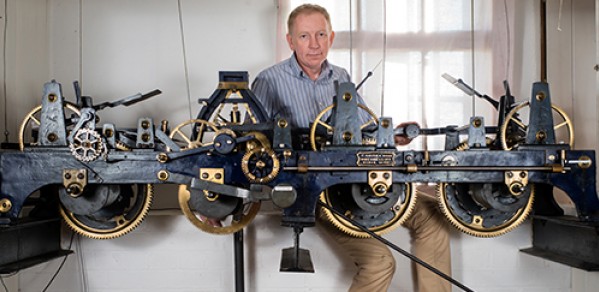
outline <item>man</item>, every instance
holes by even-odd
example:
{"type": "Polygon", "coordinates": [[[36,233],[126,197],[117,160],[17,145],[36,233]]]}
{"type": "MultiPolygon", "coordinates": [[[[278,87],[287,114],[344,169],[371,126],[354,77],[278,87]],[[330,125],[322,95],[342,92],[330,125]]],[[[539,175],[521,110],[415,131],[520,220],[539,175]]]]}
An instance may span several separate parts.
{"type": "MultiPolygon", "coordinates": [[[[330,104],[335,93],[334,81],[343,82],[352,81],[346,70],[327,62],[328,52],[333,43],[335,34],[332,30],[330,16],[324,8],[317,5],[307,4],[298,7],[291,12],[288,19],[288,31],[286,38],[293,54],[290,58],[262,71],[255,79],[252,85],[253,91],[271,118],[278,116],[286,118],[292,127],[308,128],[310,124],[323,109],[330,104]]],[[[373,238],[353,238],[329,226],[329,233],[354,261],[358,269],[349,291],[387,291],[395,270],[395,261],[388,247],[373,238]]],[[[435,201],[419,199],[413,214],[404,224],[410,231],[414,253],[418,257],[449,275],[451,270],[448,231],[446,222],[435,209],[435,201]]],[[[416,286],[421,292],[432,291],[451,291],[450,283],[418,265],[415,270],[416,286]]],[[[404,145],[410,141],[396,136],[396,143],[404,145]]],[[[360,97],[359,102],[364,103],[360,97]]]]}

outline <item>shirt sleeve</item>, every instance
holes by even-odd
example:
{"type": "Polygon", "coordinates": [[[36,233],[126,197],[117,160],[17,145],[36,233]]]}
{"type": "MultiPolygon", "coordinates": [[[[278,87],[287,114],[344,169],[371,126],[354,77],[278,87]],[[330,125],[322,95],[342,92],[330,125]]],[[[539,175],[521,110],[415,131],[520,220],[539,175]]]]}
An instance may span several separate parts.
{"type": "Polygon", "coordinates": [[[274,100],[277,98],[273,89],[273,87],[270,83],[267,78],[265,78],[264,74],[260,73],[254,80],[252,83],[251,88],[252,91],[265,111],[268,117],[266,117],[270,120],[272,119],[273,109],[274,100]]]}

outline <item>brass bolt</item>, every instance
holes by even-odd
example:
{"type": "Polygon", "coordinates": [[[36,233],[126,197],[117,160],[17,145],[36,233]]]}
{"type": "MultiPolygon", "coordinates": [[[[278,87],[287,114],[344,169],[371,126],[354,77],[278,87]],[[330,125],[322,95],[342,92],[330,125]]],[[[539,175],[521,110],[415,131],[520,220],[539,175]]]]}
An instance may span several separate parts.
{"type": "Polygon", "coordinates": [[[51,132],[53,133],[49,133],[47,137],[48,141],[53,142],[55,142],[58,138],[58,137],[55,133],[51,132]]]}
{"type": "Polygon", "coordinates": [[[545,131],[540,131],[536,133],[536,140],[540,142],[545,140],[547,137],[547,135],[545,131]]]}
{"type": "Polygon", "coordinates": [[[286,120],[284,119],[279,119],[277,124],[279,124],[277,125],[281,128],[283,128],[287,127],[288,124],[286,120]]]}
{"type": "Polygon", "coordinates": [[[387,119],[383,119],[381,123],[381,126],[384,128],[388,128],[390,124],[389,120],[387,119]]]}
{"type": "Polygon", "coordinates": [[[539,101],[543,101],[546,97],[545,93],[541,91],[536,94],[536,99],[539,101]]]}
{"type": "Polygon", "coordinates": [[[353,136],[351,132],[347,131],[342,134],[343,140],[345,140],[347,142],[351,141],[351,140],[353,136]]]}
{"type": "Polygon", "coordinates": [[[346,102],[351,100],[352,98],[352,97],[351,93],[347,92],[346,92],[343,94],[343,98],[346,102]]]}
{"type": "Polygon", "coordinates": [[[168,155],[165,153],[161,153],[157,155],[157,159],[160,163],[164,163],[168,161],[168,155]]]}
{"type": "Polygon", "coordinates": [[[0,200],[0,213],[5,213],[9,212],[12,207],[12,203],[8,198],[4,198],[0,200]]]}
{"type": "Polygon", "coordinates": [[[169,175],[167,171],[165,170],[160,170],[157,174],[158,179],[162,181],[166,181],[169,177],[169,175]]]}

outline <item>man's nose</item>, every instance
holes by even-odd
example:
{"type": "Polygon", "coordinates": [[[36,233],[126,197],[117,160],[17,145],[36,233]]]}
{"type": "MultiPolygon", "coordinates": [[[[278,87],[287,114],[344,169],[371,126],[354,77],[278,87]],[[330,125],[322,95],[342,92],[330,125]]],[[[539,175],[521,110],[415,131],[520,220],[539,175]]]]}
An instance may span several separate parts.
{"type": "Polygon", "coordinates": [[[310,38],[309,47],[312,48],[318,48],[320,45],[318,41],[316,36],[310,38]]]}

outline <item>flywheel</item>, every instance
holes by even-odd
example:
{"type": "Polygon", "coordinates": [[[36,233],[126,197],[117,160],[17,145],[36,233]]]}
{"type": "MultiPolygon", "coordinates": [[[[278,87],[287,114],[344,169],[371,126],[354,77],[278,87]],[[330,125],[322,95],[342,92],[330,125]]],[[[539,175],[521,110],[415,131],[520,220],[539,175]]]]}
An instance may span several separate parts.
{"type": "MultiPolygon", "coordinates": [[[[320,199],[322,202],[348,217],[358,222],[377,234],[384,234],[394,229],[404,223],[413,211],[416,201],[416,193],[415,186],[411,183],[404,184],[392,184],[391,188],[384,195],[374,194],[371,188],[368,184],[356,184],[340,185],[331,187],[321,194],[320,199]]],[[[371,236],[351,223],[325,208],[321,208],[327,220],[342,231],[352,236],[364,238],[371,236]]]]}
{"type": "Polygon", "coordinates": [[[87,185],[83,191],[75,196],[62,186],[59,191],[60,205],[60,213],[67,225],[77,233],[93,239],[110,239],[119,237],[128,233],[136,228],[143,221],[149,210],[153,199],[153,188],[152,184],[140,185],[121,184],[123,185],[87,185]]]}

